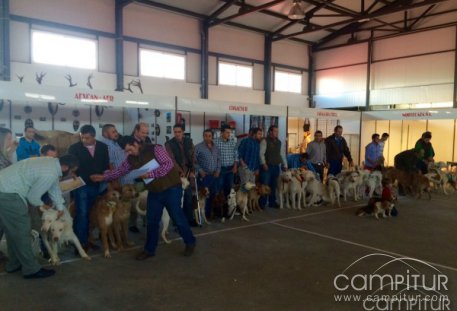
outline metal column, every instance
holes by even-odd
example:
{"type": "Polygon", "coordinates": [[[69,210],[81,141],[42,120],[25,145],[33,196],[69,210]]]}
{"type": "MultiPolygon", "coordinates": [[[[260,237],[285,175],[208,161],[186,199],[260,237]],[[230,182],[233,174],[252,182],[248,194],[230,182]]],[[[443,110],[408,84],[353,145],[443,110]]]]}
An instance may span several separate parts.
{"type": "Polygon", "coordinates": [[[314,101],[313,96],[315,93],[315,72],[314,67],[315,67],[314,63],[314,59],[313,50],[312,46],[308,46],[308,62],[309,60],[308,67],[308,95],[309,107],[311,108],[315,108],[315,104],[314,101]]]}
{"type": "Polygon", "coordinates": [[[116,91],[124,91],[124,50],[123,41],[124,43],[123,34],[123,9],[126,5],[130,3],[131,1],[120,0],[116,0],[115,5],[115,32],[116,40],[115,44],[116,66],[116,91]]]}
{"type": "Polygon", "coordinates": [[[264,104],[269,105],[271,104],[272,81],[272,39],[271,35],[267,35],[265,36],[264,45],[264,93],[265,91],[264,98],[264,104]]]}
{"type": "Polygon", "coordinates": [[[201,22],[201,28],[200,32],[201,36],[201,88],[200,86],[201,92],[201,98],[208,99],[208,87],[209,83],[208,79],[209,73],[208,65],[209,59],[208,53],[209,47],[209,25],[207,20],[201,22]]]}
{"type": "Polygon", "coordinates": [[[368,42],[368,47],[367,66],[366,89],[366,101],[365,106],[366,110],[370,110],[370,98],[371,78],[371,66],[372,62],[373,46],[373,31],[368,42]]]}
{"type": "Polygon", "coordinates": [[[457,26],[455,27],[456,39],[454,55],[455,53],[455,60],[454,76],[454,80],[453,99],[453,108],[457,108],[457,26]]]}
{"type": "Polygon", "coordinates": [[[1,53],[2,53],[1,57],[1,61],[2,69],[0,72],[0,79],[9,81],[11,73],[10,72],[11,65],[10,64],[10,23],[9,25],[10,17],[10,11],[9,0],[1,0],[1,15],[2,19],[1,24],[1,41],[2,46],[1,53]]]}

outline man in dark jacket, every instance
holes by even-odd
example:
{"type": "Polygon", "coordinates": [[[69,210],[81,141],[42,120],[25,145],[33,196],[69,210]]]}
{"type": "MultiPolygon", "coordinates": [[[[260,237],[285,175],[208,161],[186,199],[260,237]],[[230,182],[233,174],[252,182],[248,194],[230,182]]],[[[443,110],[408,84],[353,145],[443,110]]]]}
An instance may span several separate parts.
{"type": "Polygon", "coordinates": [[[109,155],[107,145],[95,139],[96,132],[94,127],[90,125],[84,125],[80,131],[81,141],[70,146],[68,153],[77,157],[80,164],[76,174],[82,178],[87,185],[79,188],[74,191],[75,202],[76,208],[74,222],[74,231],[83,246],[87,250],[89,246],[88,236],[89,234],[89,218],[90,210],[93,206],[97,197],[102,189],[99,182],[94,182],[90,179],[90,175],[96,174],[100,174],[109,169],[109,155]]]}
{"type": "Polygon", "coordinates": [[[418,151],[415,149],[412,149],[401,152],[394,157],[394,167],[397,169],[410,173],[417,172],[418,169],[416,165],[419,160],[420,155],[422,151],[418,151]]]}
{"type": "Polygon", "coordinates": [[[337,125],[334,129],[334,134],[326,138],[325,143],[326,143],[326,147],[327,161],[329,166],[328,175],[333,175],[335,176],[340,173],[342,169],[342,164],[343,158],[345,155],[351,167],[353,164],[353,162],[350,151],[347,144],[346,140],[342,136],[343,130],[343,126],[337,125]]]}
{"type": "MultiPolygon", "coordinates": [[[[174,137],[172,139],[165,143],[165,147],[168,153],[174,162],[174,166],[178,169],[180,176],[195,180],[194,153],[194,147],[192,139],[184,136],[184,128],[180,123],[173,126],[174,137]]],[[[192,190],[190,186],[184,191],[183,210],[188,221],[191,226],[196,226],[197,224],[194,219],[192,209],[192,190]]]]}

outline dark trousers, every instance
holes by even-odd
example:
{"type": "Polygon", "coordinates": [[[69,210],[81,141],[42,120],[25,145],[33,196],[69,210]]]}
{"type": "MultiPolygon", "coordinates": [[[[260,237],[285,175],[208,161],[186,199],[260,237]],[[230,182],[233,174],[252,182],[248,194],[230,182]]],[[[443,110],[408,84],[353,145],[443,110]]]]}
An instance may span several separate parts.
{"type": "Polygon", "coordinates": [[[178,230],[186,245],[195,245],[196,241],[190,228],[187,220],[180,206],[181,202],[182,190],[181,186],[176,186],[158,193],[152,192],[148,192],[147,205],[147,236],[146,243],[143,250],[150,255],[154,255],[158,244],[158,240],[160,223],[163,211],[165,207],[178,230]]]}
{"type": "Polygon", "coordinates": [[[312,164],[312,165],[314,168],[317,174],[319,174],[320,181],[323,182],[324,180],[324,165],[321,163],[317,164],[312,164]]]}
{"type": "Polygon", "coordinates": [[[425,161],[419,160],[416,165],[417,169],[421,171],[423,175],[428,173],[428,167],[427,163],[423,162],[425,161]]]}
{"type": "Polygon", "coordinates": [[[96,199],[99,194],[99,185],[86,185],[75,190],[75,204],[76,208],[74,222],[73,227],[74,231],[80,242],[84,246],[88,245],[89,229],[89,221],[90,211],[93,207],[96,199]]]}
{"type": "Polygon", "coordinates": [[[222,167],[220,172],[218,190],[223,190],[226,197],[228,196],[233,186],[234,181],[233,166],[229,166],[225,167],[222,167]]]}
{"type": "Polygon", "coordinates": [[[281,168],[280,170],[280,165],[268,165],[268,170],[264,171],[266,170],[261,169],[260,179],[262,184],[267,185],[271,188],[271,193],[268,197],[262,197],[258,203],[262,206],[260,207],[265,207],[267,203],[267,199],[270,207],[271,207],[277,204],[276,201],[276,196],[277,182],[280,174],[281,168]]]}
{"type": "Polygon", "coordinates": [[[328,175],[332,175],[335,176],[339,174],[342,170],[342,160],[330,160],[329,162],[329,166],[328,175]]]}
{"type": "Polygon", "coordinates": [[[193,210],[192,201],[192,189],[190,185],[184,192],[183,207],[183,211],[186,218],[187,219],[189,224],[195,223],[194,222],[193,210]]]}

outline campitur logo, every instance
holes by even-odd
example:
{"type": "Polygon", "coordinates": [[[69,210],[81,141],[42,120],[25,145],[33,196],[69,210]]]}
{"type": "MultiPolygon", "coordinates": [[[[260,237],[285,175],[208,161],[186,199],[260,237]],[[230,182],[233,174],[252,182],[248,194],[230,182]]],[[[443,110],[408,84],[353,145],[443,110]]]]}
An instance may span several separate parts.
{"type": "Polygon", "coordinates": [[[356,260],[340,273],[333,278],[333,285],[336,291],[333,298],[336,303],[343,303],[360,305],[363,310],[375,311],[382,310],[405,310],[409,311],[418,310],[451,310],[451,302],[447,293],[449,289],[449,280],[447,276],[431,264],[418,259],[405,257],[401,258],[381,253],[374,253],[362,257],[356,260]]]}

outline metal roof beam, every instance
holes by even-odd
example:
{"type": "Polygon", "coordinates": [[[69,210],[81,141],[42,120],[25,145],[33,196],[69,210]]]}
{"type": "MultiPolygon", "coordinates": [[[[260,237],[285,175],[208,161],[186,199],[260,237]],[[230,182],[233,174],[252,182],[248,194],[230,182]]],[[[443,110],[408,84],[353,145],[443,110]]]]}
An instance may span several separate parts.
{"type": "Polygon", "coordinates": [[[225,3],[220,7],[213,13],[208,17],[209,22],[210,21],[215,19],[216,18],[225,11],[229,8],[236,2],[239,0],[231,0],[225,3]]]}

